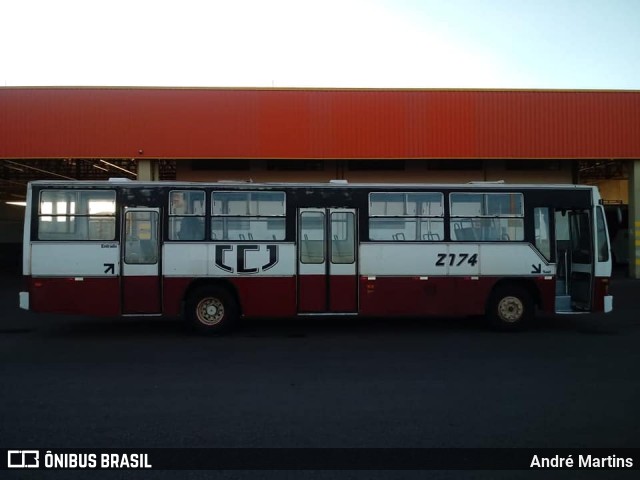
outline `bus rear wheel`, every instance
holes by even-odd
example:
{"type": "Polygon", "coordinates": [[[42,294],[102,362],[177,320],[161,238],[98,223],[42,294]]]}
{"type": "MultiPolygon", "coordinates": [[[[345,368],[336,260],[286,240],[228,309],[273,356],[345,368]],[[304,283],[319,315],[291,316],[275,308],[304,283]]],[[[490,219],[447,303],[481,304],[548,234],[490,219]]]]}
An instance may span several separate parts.
{"type": "Polygon", "coordinates": [[[487,312],[487,317],[492,327],[501,330],[511,331],[523,329],[532,320],[534,311],[533,301],[530,293],[524,288],[517,286],[504,286],[498,288],[493,294],[489,302],[487,312]]]}
{"type": "Polygon", "coordinates": [[[191,295],[189,295],[186,306],[186,312],[188,321],[199,333],[210,334],[220,333],[229,329],[236,320],[238,316],[238,306],[232,294],[226,289],[220,287],[208,286],[197,288],[191,295]]]}

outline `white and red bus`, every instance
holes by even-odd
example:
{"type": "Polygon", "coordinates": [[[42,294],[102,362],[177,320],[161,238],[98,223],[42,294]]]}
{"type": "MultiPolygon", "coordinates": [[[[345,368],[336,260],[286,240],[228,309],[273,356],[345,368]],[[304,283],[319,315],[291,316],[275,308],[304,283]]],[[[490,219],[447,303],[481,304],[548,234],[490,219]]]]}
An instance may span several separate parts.
{"type": "Polygon", "coordinates": [[[23,271],[27,287],[20,295],[20,307],[34,311],[109,316],[182,315],[203,332],[219,332],[239,317],[291,317],[307,315],[412,316],[486,315],[497,328],[516,329],[530,321],[536,309],[550,313],[609,312],[613,302],[608,290],[612,261],[603,207],[597,187],[572,185],[513,185],[497,183],[445,184],[348,184],[343,180],[322,184],[295,184],[144,182],[117,180],[92,182],[37,181],[29,183],[25,219],[23,271]]]}

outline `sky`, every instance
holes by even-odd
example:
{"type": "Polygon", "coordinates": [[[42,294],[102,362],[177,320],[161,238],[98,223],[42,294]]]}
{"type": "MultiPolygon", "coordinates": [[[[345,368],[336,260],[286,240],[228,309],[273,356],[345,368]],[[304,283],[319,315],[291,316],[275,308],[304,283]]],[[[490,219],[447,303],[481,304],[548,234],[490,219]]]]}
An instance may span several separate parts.
{"type": "Polygon", "coordinates": [[[0,86],[107,86],[411,88],[640,89],[640,0],[171,0],[0,0],[0,86]]]}

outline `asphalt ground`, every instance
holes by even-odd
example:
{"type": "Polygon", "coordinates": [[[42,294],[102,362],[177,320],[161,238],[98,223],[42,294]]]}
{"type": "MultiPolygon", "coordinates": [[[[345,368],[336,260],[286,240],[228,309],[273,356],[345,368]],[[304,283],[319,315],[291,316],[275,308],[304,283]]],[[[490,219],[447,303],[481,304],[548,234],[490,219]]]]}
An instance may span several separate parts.
{"type": "MultiPolygon", "coordinates": [[[[613,279],[614,313],[608,314],[542,317],[530,330],[520,333],[500,333],[486,329],[481,319],[323,319],[246,321],[226,337],[197,337],[178,320],[112,319],[35,314],[17,309],[20,277],[0,275],[0,446],[7,448],[152,448],[156,447],[267,448],[631,448],[640,447],[640,314],[640,281],[618,278],[613,279]]],[[[552,478],[634,478],[633,472],[458,472],[454,471],[426,472],[274,472],[144,472],[144,478],[250,478],[552,478]]],[[[31,477],[80,478],[143,478],[141,472],[33,472],[31,477]]]]}

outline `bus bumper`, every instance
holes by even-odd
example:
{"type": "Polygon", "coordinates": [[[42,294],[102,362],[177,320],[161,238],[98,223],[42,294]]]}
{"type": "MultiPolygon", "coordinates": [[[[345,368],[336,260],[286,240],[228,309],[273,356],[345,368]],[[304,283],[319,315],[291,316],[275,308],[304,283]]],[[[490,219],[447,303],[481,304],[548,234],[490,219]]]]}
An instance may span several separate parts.
{"type": "Polygon", "coordinates": [[[604,312],[607,313],[611,312],[613,309],[613,296],[611,295],[608,295],[604,296],[604,312]]]}
{"type": "Polygon", "coordinates": [[[29,292],[19,292],[19,306],[20,308],[25,310],[29,310],[29,292]]]}

